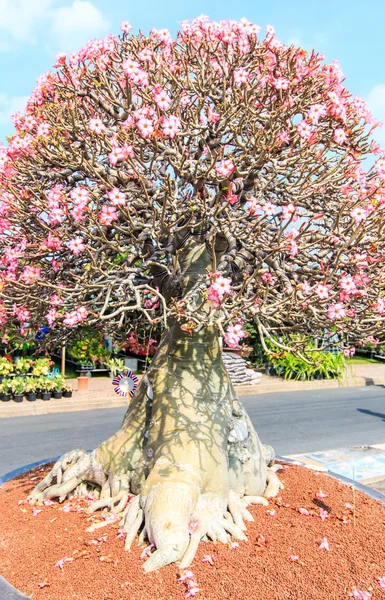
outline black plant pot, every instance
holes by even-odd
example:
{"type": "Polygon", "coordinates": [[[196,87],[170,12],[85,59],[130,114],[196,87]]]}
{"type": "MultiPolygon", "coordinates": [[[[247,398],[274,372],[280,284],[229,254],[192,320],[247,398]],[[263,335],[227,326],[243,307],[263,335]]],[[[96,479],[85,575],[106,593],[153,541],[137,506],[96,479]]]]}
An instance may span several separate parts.
{"type": "Polygon", "coordinates": [[[71,398],[72,396],[72,391],[63,391],[62,396],[63,394],[63,397],[67,398],[71,398]]]}
{"type": "Polygon", "coordinates": [[[35,401],[37,396],[35,393],[28,393],[26,396],[27,400],[31,402],[31,401],[35,401]]]}
{"type": "Polygon", "coordinates": [[[51,399],[51,392],[42,392],[42,400],[43,400],[47,401],[51,399]]]}
{"type": "Polygon", "coordinates": [[[56,392],[56,391],[52,393],[52,398],[57,399],[61,399],[62,397],[62,392],[56,392]]]}
{"type": "Polygon", "coordinates": [[[14,401],[19,403],[23,401],[23,395],[15,394],[13,398],[14,401]]]}
{"type": "Polygon", "coordinates": [[[42,393],[41,391],[37,391],[36,394],[36,398],[38,399],[42,399],[42,393]]]}
{"type": "Polygon", "coordinates": [[[5,394],[5,393],[1,395],[1,399],[3,402],[7,402],[11,400],[11,395],[9,394],[5,394]]]}
{"type": "Polygon", "coordinates": [[[82,365],[81,363],[80,368],[83,371],[90,371],[94,370],[95,367],[92,365],[82,365]]]}

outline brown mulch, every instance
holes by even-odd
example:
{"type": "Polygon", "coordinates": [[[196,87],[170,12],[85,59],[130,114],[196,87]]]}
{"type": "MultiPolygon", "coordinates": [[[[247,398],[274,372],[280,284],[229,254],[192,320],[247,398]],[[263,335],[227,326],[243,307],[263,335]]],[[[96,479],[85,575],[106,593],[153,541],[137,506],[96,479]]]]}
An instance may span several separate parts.
{"type": "MultiPolygon", "coordinates": [[[[219,543],[201,542],[197,555],[191,567],[200,590],[195,597],[199,600],[241,599],[246,600],[331,600],[348,599],[355,589],[371,593],[373,599],[385,599],[385,590],[378,584],[378,578],[385,577],[385,506],[327,476],[299,466],[289,465],[279,475],[285,486],[279,499],[272,500],[268,508],[260,506],[250,508],[256,521],[248,524],[248,542],[241,542],[234,548],[219,543]],[[325,537],[331,550],[318,548],[325,537]],[[213,563],[201,562],[205,555],[211,555],[213,563]],[[322,521],[319,511],[326,511],[328,516],[322,521]],[[299,508],[306,509],[310,514],[300,514],[299,508]],[[318,498],[321,489],[328,496],[318,498]]],[[[17,588],[35,600],[183,600],[188,590],[186,584],[178,581],[179,570],[175,564],[154,573],[144,574],[141,567],[145,559],[140,557],[144,549],[135,542],[130,553],[124,552],[124,541],[117,521],[90,533],[84,530],[96,521],[101,521],[101,513],[91,516],[79,511],[87,505],[86,500],[74,500],[36,508],[21,502],[48,469],[40,467],[5,484],[0,490],[0,573],[17,588]],[[59,566],[54,566],[63,558],[72,559],[59,566]]]]}

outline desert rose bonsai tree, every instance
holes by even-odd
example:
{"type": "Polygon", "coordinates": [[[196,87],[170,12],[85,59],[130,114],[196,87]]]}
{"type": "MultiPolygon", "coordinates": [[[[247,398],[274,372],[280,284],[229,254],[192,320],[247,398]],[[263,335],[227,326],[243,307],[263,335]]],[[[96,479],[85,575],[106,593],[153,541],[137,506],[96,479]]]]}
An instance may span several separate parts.
{"type": "Polygon", "coordinates": [[[33,500],[66,496],[90,485],[100,494],[92,509],[107,507],[123,515],[127,549],[139,530],[157,547],[144,565],[147,572],[177,560],[188,566],[203,535],[226,542],[229,534],[244,540],[244,520],[251,519],[247,506],[279,492],[272,448],[261,443],[224,370],[218,338],[235,348],[244,334],[242,326],[246,319],[254,319],[263,344],[267,337],[284,350],[291,345],[299,353],[301,333],[339,336],[367,340],[383,322],[385,158],[369,136],[373,121],[363,100],[348,93],[338,64],[324,65],[322,56],[280,43],[269,25],[266,36],[259,37],[259,27],[244,20],[215,23],[202,17],[184,24],[174,40],[167,30],[152,30],[149,35],[130,35],[129,23],[122,23],[122,36],[93,41],[77,53],[57,56],[56,72],[41,76],[22,116],[15,116],[16,133],[1,153],[1,324],[18,321],[21,327],[49,325],[51,338],[83,322],[131,331],[132,324],[164,325],[165,331],[152,364],[130,404],[120,430],[89,455],[80,449],[65,455],[32,493],[33,500]],[[126,508],[129,493],[135,495],[126,508]]]}

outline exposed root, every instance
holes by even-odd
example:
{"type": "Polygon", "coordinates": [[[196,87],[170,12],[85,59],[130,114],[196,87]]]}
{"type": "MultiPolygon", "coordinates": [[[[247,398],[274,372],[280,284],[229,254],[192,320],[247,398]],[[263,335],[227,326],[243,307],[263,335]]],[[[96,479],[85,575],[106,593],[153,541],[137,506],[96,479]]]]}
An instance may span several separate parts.
{"type": "Polygon", "coordinates": [[[270,498],[274,497],[278,494],[280,489],[284,489],[284,485],[279,479],[274,470],[268,467],[267,476],[267,486],[264,495],[266,498],[270,498]]]}

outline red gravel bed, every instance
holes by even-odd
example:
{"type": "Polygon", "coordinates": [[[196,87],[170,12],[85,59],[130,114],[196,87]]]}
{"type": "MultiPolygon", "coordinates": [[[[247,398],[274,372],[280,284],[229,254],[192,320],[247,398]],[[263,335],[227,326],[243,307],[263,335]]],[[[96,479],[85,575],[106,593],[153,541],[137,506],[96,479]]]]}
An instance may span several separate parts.
{"type": "MultiPolygon", "coordinates": [[[[241,599],[246,600],[328,600],[349,599],[354,591],[368,592],[368,596],[353,596],[360,600],[385,598],[385,590],[378,580],[385,577],[385,506],[327,476],[295,465],[289,465],[279,474],[285,485],[280,498],[270,502],[269,508],[259,506],[250,508],[256,522],[248,524],[248,542],[242,542],[235,548],[218,543],[202,542],[191,568],[200,591],[194,596],[199,600],[241,599]],[[330,550],[318,548],[325,537],[330,550]],[[208,554],[213,563],[201,561],[208,554]],[[327,496],[318,498],[321,489],[327,496]]],[[[124,541],[119,532],[118,521],[91,532],[84,531],[95,521],[101,521],[101,514],[90,516],[78,510],[87,505],[85,500],[68,501],[38,508],[38,513],[28,504],[19,504],[48,469],[40,467],[9,482],[0,489],[0,573],[17,588],[35,600],[183,600],[188,590],[186,583],[178,582],[179,571],[175,564],[154,573],[144,574],[141,567],[145,559],[141,557],[143,549],[135,541],[130,553],[124,552],[124,541]],[[54,566],[63,558],[72,559],[59,566],[54,566]],[[71,508],[69,512],[62,511],[63,507],[71,508]]]]}

